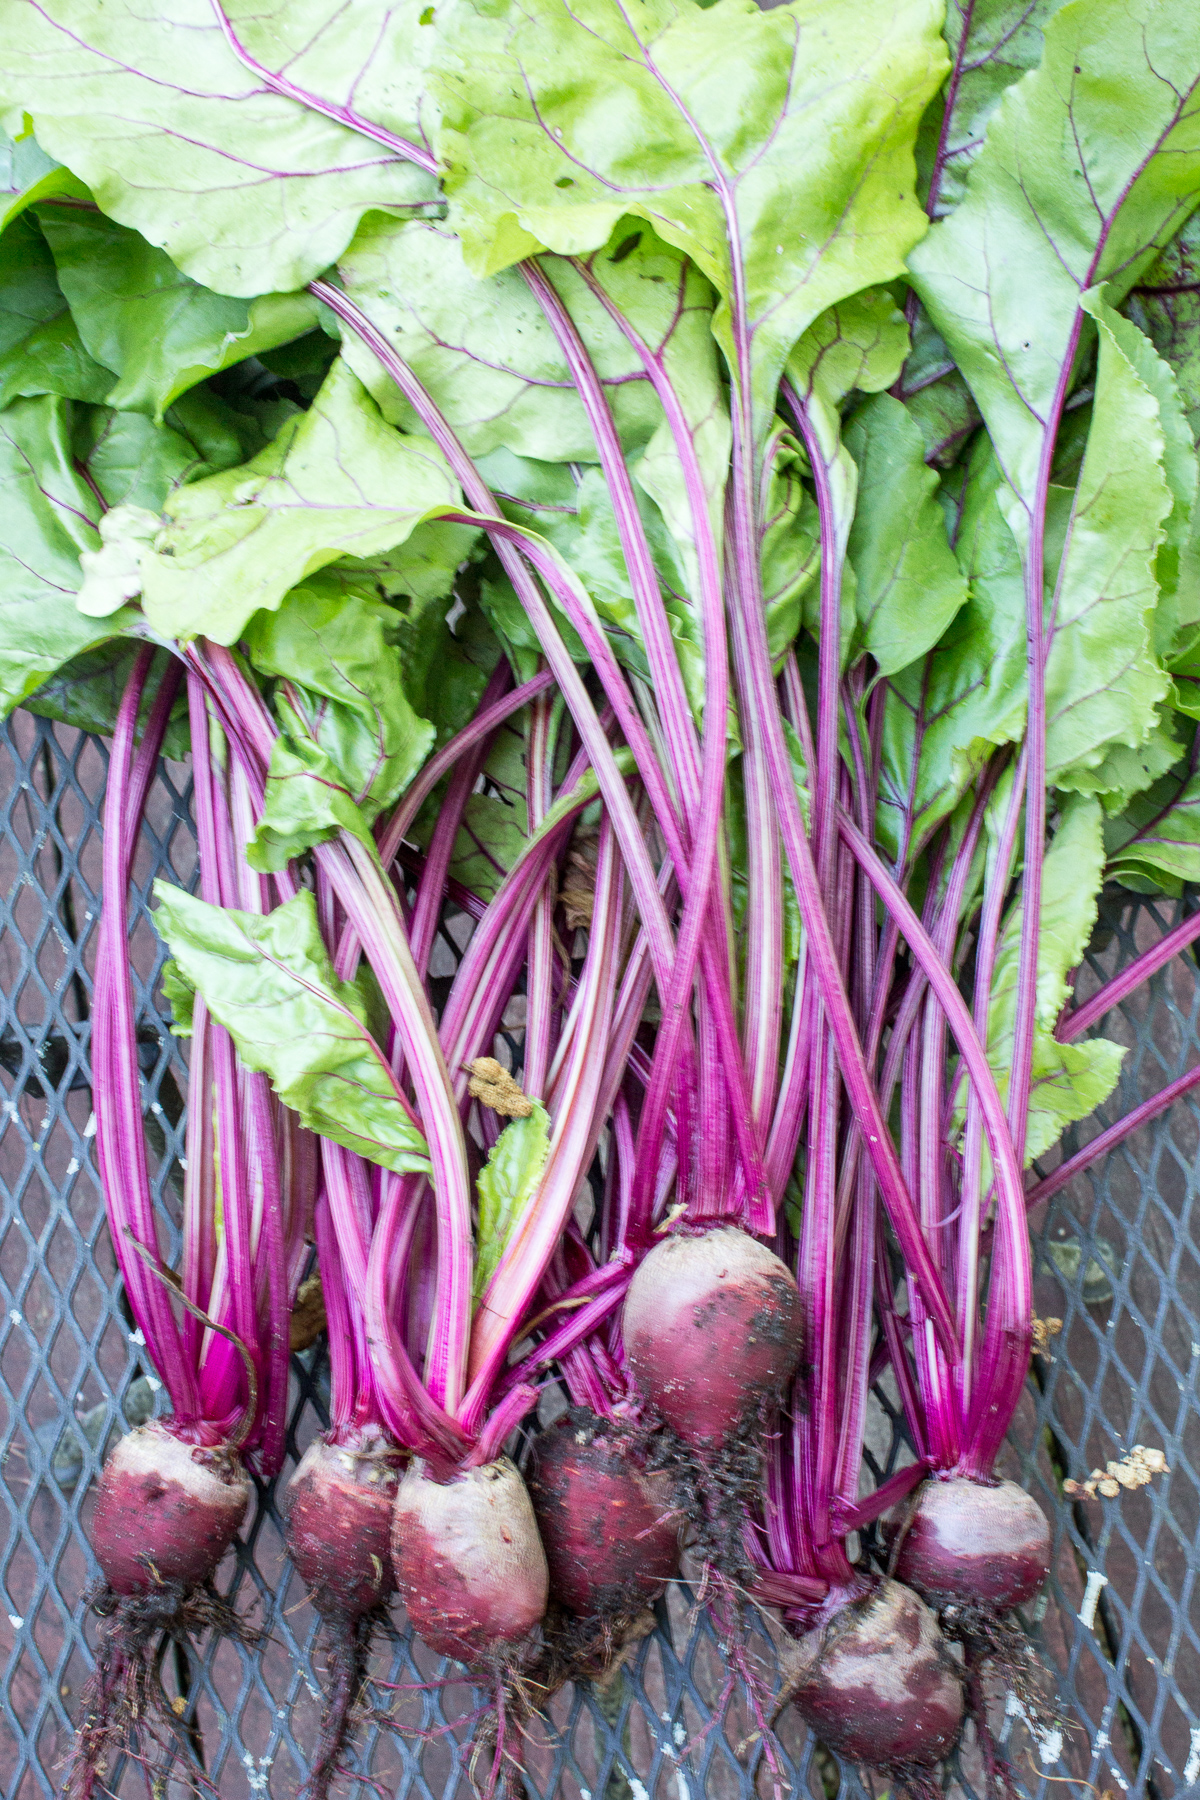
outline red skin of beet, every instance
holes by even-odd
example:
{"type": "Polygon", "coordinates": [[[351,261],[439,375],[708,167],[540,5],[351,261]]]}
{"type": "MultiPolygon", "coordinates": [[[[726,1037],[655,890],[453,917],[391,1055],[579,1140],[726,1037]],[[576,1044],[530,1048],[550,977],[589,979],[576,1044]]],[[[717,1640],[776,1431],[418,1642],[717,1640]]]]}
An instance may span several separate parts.
{"type": "Polygon", "coordinates": [[[1040,1591],[1049,1573],[1051,1548],[1050,1525],[1032,1497],[1008,1479],[987,1486],[964,1476],[929,1479],[920,1486],[899,1528],[901,1534],[894,1573],[938,1606],[983,1607],[998,1614],[1028,1603],[1040,1591]]]}
{"type": "Polygon", "coordinates": [[[486,1465],[462,1469],[445,1485],[433,1480],[423,1462],[413,1461],[400,1483],[393,1512],[391,1549],[397,1586],[415,1630],[431,1649],[469,1664],[499,1664],[516,1656],[544,1615],[548,1596],[548,1570],[529,1496],[519,1473],[506,1456],[486,1465]]]}
{"type": "Polygon", "coordinates": [[[400,1459],[393,1445],[372,1431],[336,1444],[319,1438],[310,1447],[290,1480],[287,1537],[288,1552],[322,1618],[348,1622],[364,1616],[396,1592],[390,1553],[391,1516],[399,1479],[400,1459]]]}
{"type": "Polygon", "coordinates": [[[825,1745],[848,1760],[881,1769],[932,1766],[948,1753],[961,1729],[964,1707],[963,1688],[932,1612],[917,1595],[893,1580],[884,1580],[865,1599],[842,1606],[823,1624],[798,1641],[785,1673],[788,1696],[825,1745]]]}
{"type": "Polygon", "coordinates": [[[99,1480],[91,1532],[93,1545],[110,1589],[119,1596],[145,1595],[164,1583],[177,1583],[189,1591],[213,1575],[243,1520],[252,1493],[249,1481],[237,1457],[225,1447],[206,1448],[185,1443],[163,1424],[154,1420],[121,1438],[108,1456],[99,1480]]]}
{"type": "Polygon", "coordinates": [[[663,1475],[648,1471],[634,1450],[590,1412],[576,1408],[542,1433],[533,1444],[527,1481],[550,1573],[550,1592],[562,1607],[583,1618],[628,1616],[639,1612],[662,1594],[679,1567],[679,1523],[672,1506],[670,1481],[663,1475]]]}
{"type": "Polygon", "coordinates": [[[624,1306],[623,1329],[628,1360],[641,1389],[678,1437],[699,1449],[726,1448],[763,1404],[777,1399],[799,1363],[801,1344],[801,1309],[794,1278],[773,1252],[735,1227],[724,1226],[697,1236],[678,1234],[663,1239],[647,1254],[635,1274],[624,1306]]]}

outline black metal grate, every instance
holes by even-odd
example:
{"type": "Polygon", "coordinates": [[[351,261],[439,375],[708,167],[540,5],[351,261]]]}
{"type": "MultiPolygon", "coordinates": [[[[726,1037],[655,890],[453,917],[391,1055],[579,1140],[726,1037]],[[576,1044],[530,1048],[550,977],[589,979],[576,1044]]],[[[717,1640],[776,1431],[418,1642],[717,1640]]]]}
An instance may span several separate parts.
{"type": "MultiPolygon", "coordinates": [[[[1010,1472],[1030,1486],[1056,1522],[1054,1577],[1032,1623],[1057,1676],[1064,1715],[1063,1743],[1039,1742],[995,1694],[997,1722],[1030,1794],[1051,1799],[1050,1776],[1162,1800],[1200,1791],[1200,1223],[1195,1176],[1200,1109],[1184,1100],[1035,1215],[1038,1314],[1063,1319],[1049,1362],[1036,1366],[1006,1454],[1010,1472]],[[1065,1502],[1061,1485],[1141,1443],[1165,1449],[1171,1473],[1116,1500],[1065,1502]]],[[[0,1565],[0,1643],[3,1659],[0,1790],[10,1800],[54,1794],[90,1652],[79,1599],[96,1572],[88,1545],[89,1489],[110,1432],[142,1417],[155,1398],[120,1306],[91,1152],[88,1009],[100,862],[98,807],[106,772],[101,742],[21,714],[0,735],[0,1385],[5,1411],[0,1440],[6,1515],[0,1565]]],[[[525,1742],[523,1761],[530,1800],[726,1800],[773,1792],[762,1753],[742,1748],[753,1727],[744,1693],[727,1690],[721,1649],[682,1584],[659,1609],[659,1626],[605,1688],[559,1695],[552,1725],[525,1742]]],[[[167,1667],[221,1800],[293,1793],[316,1729],[320,1659],[315,1620],[284,1558],[275,1491],[264,1489],[245,1539],[220,1576],[270,1635],[255,1655],[227,1643],[208,1648],[200,1667],[167,1667]]],[[[470,1718],[479,1696],[404,1635],[381,1650],[377,1698],[411,1729],[365,1731],[347,1792],[441,1800],[469,1793],[470,1718]]],[[[161,956],[145,903],[157,872],[187,885],[196,866],[185,769],[162,766],[139,855],[132,949],[141,1005],[147,1121],[159,1204],[175,1228],[185,1070],[153,999],[161,956]]],[[[1114,1117],[1200,1059],[1200,981],[1192,957],[1179,958],[1105,1024],[1130,1047],[1114,1117]]],[[[1174,923],[1179,906],[1122,898],[1108,906],[1081,984],[1097,981],[1174,923]]],[[[783,1720],[783,1778],[800,1794],[863,1796],[862,1784],[783,1720]]],[[[325,1421],[320,1348],[295,1359],[290,1451],[296,1456],[325,1421]]],[[[909,1455],[884,1392],[871,1425],[876,1474],[909,1455]]],[[[955,1792],[982,1793],[977,1757],[968,1741],[952,1777],[955,1792]]],[[[115,1792],[148,1794],[141,1770],[113,1771],[115,1792]]],[[[766,1634],[753,1644],[768,1683],[776,1672],[766,1634]]],[[[1080,1142],[1108,1118],[1078,1128],[1080,1142]]],[[[183,1794],[174,1777],[158,1791],[183,1794]]]]}

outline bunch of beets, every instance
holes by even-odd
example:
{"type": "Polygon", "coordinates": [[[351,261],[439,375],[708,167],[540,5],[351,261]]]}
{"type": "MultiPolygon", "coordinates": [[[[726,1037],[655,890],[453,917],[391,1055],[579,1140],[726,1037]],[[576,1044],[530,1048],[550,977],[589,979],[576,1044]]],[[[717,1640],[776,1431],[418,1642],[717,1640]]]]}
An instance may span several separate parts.
{"type": "Polygon", "coordinates": [[[284,1463],[290,1314],[318,1275],[328,1329],[330,1419],[287,1483],[288,1547],[329,1635],[328,1704],[305,1795],[329,1792],[390,1603],[487,1692],[487,1790],[518,1770],[525,1719],[623,1654],[686,1557],[756,1719],[755,1752],[779,1773],[773,1725],[790,1703],[828,1747],[921,1797],[969,1727],[997,1794],[1011,1781],[987,1726],[988,1667],[1033,1709],[1037,1672],[1018,1617],[1050,1571],[1048,1522],[996,1463],[1024,1388],[1034,1327],[1027,1211],[1088,1159],[1026,1173],[1115,1089],[1122,1050],[1087,1028],[1200,932],[1198,914],[1090,998],[1073,992],[1105,884],[1174,895],[1200,874],[1200,535],[1197,502],[1200,41],[1191,0],[1011,0],[943,8],[934,0],[582,0],[305,1],[8,0],[0,15],[9,174],[0,247],[1,701],[111,734],[92,1030],[97,1159],[123,1291],[170,1409],[117,1443],[100,1474],[92,1529],[102,1626],[66,1793],[102,1795],[120,1753],[177,1764],[189,1742],[156,1674],[161,1638],[248,1632],[213,1583],[252,1497],[284,1463]],[[188,1048],[189,1102],[176,1268],[146,1151],[130,943],[145,805],[161,756],[189,760],[199,857],[192,887],[155,884],[166,1006],[188,1048]],[[899,1404],[913,1457],[880,1487],[863,1477],[871,1389],[881,1381],[899,1404]],[[745,1649],[752,1609],[772,1619],[784,1684],[772,1697],[745,1649]]]}

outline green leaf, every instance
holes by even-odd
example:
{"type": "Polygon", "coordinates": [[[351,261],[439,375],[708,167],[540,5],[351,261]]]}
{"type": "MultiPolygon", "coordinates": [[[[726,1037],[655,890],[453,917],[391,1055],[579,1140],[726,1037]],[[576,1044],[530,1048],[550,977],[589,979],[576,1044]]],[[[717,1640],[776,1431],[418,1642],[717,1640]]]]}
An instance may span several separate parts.
{"type": "MultiPolygon", "coordinates": [[[[1053,1039],[1054,1027],[1069,992],[1068,976],[1082,958],[1096,920],[1098,896],[1105,870],[1100,807],[1095,799],[1078,797],[1069,800],[1047,849],[1043,869],[1033,1073],[1026,1165],[1050,1149],[1067,1125],[1087,1116],[1110,1095],[1117,1081],[1125,1048],[1101,1038],[1064,1045],[1053,1039]]],[[[1022,907],[1018,899],[1005,918],[998,948],[989,1006],[987,1052],[1002,1099],[1006,1097],[1011,1069],[1022,907]]]]}
{"type": "Polygon", "coordinates": [[[1158,352],[1174,372],[1182,404],[1194,441],[1200,440],[1200,214],[1193,214],[1156,262],[1145,273],[1129,294],[1129,315],[1150,338],[1158,352]]]}
{"type": "Polygon", "coordinates": [[[572,8],[562,0],[530,0],[520,8],[495,0],[461,0],[442,14],[434,83],[443,111],[438,147],[466,260],[478,274],[492,274],[543,246],[563,254],[585,254],[604,245],[623,213],[647,218],[661,238],[686,252],[727,302],[717,315],[717,336],[732,355],[728,306],[736,284],[744,295],[753,388],[764,430],[774,410],[775,387],[789,350],[811,322],[846,294],[895,276],[926,225],[914,196],[913,139],[922,110],[946,69],[939,8],[920,0],[803,0],[761,14],[748,0],[727,0],[703,10],[679,0],[591,0],[572,8]]]}
{"type": "Polygon", "coordinates": [[[1183,883],[1200,882],[1200,776],[1190,773],[1186,765],[1139,794],[1110,825],[1105,837],[1109,847],[1109,872],[1122,882],[1133,876],[1141,892],[1146,882],[1169,893],[1180,893],[1183,883]]]}
{"type": "Polygon", "coordinates": [[[1024,730],[1026,707],[1024,598],[1019,553],[996,500],[1002,477],[986,437],[973,455],[964,491],[955,551],[971,595],[931,654],[887,679],[877,831],[891,855],[912,859],[936,826],[950,815],[995,747],[1018,740],[1024,730]]]}
{"type": "Polygon", "coordinates": [[[848,540],[848,554],[855,572],[858,627],[863,647],[873,656],[882,675],[892,674],[920,657],[938,641],[966,599],[967,586],[947,540],[945,519],[937,498],[938,476],[926,466],[922,434],[899,400],[880,393],[855,412],[846,432],[846,445],[858,468],[858,501],[848,540]]]}
{"type": "Polygon", "coordinates": [[[96,524],[101,509],[76,465],[71,438],[71,404],[53,396],[16,400],[0,416],[0,491],[5,495],[0,521],[0,711],[7,715],[68,661],[134,624],[138,615],[130,608],[103,622],[84,618],[74,606],[81,579],[79,553],[99,546],[96,524]]]}
{"type": "Polygon", "coordinates": [[[277,607],[286,592],[322,566],[347,554],[365,558],[402,543],[423,519],[456,507],[460,496],[448,466],[430,439],[404,436],[387,425],[355,376],[339,358],[309,412],[290,418],[274,441],[250,463],[180,489],[166,507],[167,521],[154,553],[143,558],[143,606],[150,625],[164,637],[186,639],[202,633],[221,643],[234,643],[255,611],[277,607]]]}
{"type": "Polygon", "coordinates": [[[71,443],[79,466],[107,507],[138,507],[157,514],[173,489],[220,469],[221,446],[206,432],[196,429],[197,409],[184,402],[171,410],[168,424],[158,428],[144,414],[119,412],[99,406],[75,408],[71,443]]]}
{"type": "Polygon", "coordinates": [[[0,233],[30,205],[40,200],[60,196],[89,202],[91,197],[86,186],[45,152],[36,141],[27,118],[13,116],[9,120],[16,133],[12,137],[0,129],[0,233]]]}
{"type": "MultiPolygon", "coordinates": [[[[1079,484],[1062,525],[1065,540],[1047,620],[1047,766],[1050,779],[1060,788],[1072,788],[1075,768],[1095,769],[1109,744],[1140,745],[1152,729],[1169,684],[1152,654],[1150,627],[1157,595],[1154,565],[1173,497],[1163,472],[1165,442],[1159,403],[1131,356],[1143,364],[1154,353],[1131,325],[1115,316],[1096,294],[1082,298],[1097,323],[1100,342],[1094,404],[1079,484]]],[[[1016,504],[1006,505],[1010,526],[1019,531],[1024,523],[1016,504]]]]}
{"type": "Polygon", "coordinates": [[[948,0],[944,30],[958,78],[924,117],[918,160],[927,194],[932,168],[940,150],[939,175],[932,216],[941,217],[962,201],[967,174],[983,143],[987,124],[1007,88],[1041,61],[1044,29],[1064,0],[948,0]]]}
{"type": "Polygon", "coordinates": [[[974,394],[1010,484],[1027,504],[1036,493],[1044,427],[1075,351],[1082,294],[1105,281],[1116,304],[1185,220],[1200,198],[1200,112],[1191,100],[1200,72],[1200,45],[1193,0],[1071,0],[1047,23],[1042,66],[1008,89],[990,121],[985,145],[971,170],[966,197],[955,212],[935,226],[910,257],[911,279],[974,394]]]}
{"type": "Polygon", "coordinates": [[[185,979],[202,995],[213,1018],[230,1032],[244,1065],[268,1075],[276,1092],[308,1128],[398,1173],[431,1171],[426,1143],[401,1102],[388,1063],[368,1029],[368,1007],[355,985],[336,979],[320,932],[313,895],[307,890],[266,916],[213,906],[160,879],[155,882],[155,921],[185,979]]]}
{"type": "Polygon", "coordinates": [[[53,259],[33,217],[19,217],[0,238],[0,408],[16,397],[48,393],[83,401],[102,401],[112,384],[112,374],[89,356],[57,282],[53,259]]]}
{"type": "Polygon", "coordinates": [[[121,377],[110,392],[82,397],[105,400],[118,409],[147,412],[159,423],[176,396],[219,370],[310,331],[317,318],[317,304],[308,294],[268,294],[249,301],[211,292],[183,275],[166,254],[133,231],[100,214],[50,207],[39,209],[38,218],[53,255],[59,281],[84,344],[95,360],[121,377]]]}
{"type": "Polygon", "coordinates": [[[364,591],[348,592],[344,585],[319,574],[289,594],[276,612],[262,612],[250,621],[246,634],[247,651],[256,669],[289,685],[274,698],[284,736],[274,746],[265,801],[255,842],[268,858],[266,866],[277,868],[304,849],[331,836],[350,819],[359,833],[402,793],[432,747],[434,727],[414,713],[404,690],[401,660],[395,642],[396,613],[364,591]],[[343,790],[355,809],[355,816],[339,806],[336,822],[331,816],[330,788],[343,790]]]}
{"type": "MultiPolygon", "coordinates": [[[[12,0],[0,17],[0,59],[8,91],[19,94],[43,148],[87,183],[102,211],[165,250],[179,269],[218,292],[246,296],[300,289],[337,259],[367,208],[407,208],[436,198],[434,179],[392,150],[268,87],[229,48],[209,0],[164,0],[149,10],[126,0],[100,6],[88,0],[12,0]]],[[[416,32],[415,5],[401,11],[369,1],[334,16],[359,43],[358,64],[370,59],[385,23],[390,51],[371,90],[372,100],[390,83],[406,87],[404,44],[416,32]]],[[[306,64],[324,63],[331,79],[350,76],[347,60],[334,69],[327,40],[306,64]]],[[[310,28],[317,9],[307,6],[295,30],[310,28]]],[[[24,114],[13,110],[5,120],[9,130],[21,129],[24,114]]]]}
{"type": "MultiPolygon", "coordinates": [[[[124,692],[141,646],[135,641],[116,639],[67,661],[23,703],[27,711],[96,735],[111,735],[124,692]]],[[[163,746],[163,755],[169,760],[183,761],[190,753],[191,745],[186,692],[180,691],[173,706],[163,746]]],[[[154,701],[171,658],[165,650],[157,655],[148,676],[139,715],[139,731],[154,701]]]]}
{"type": "Polygon", "coordinates": [[[432,33],[423,0],[356,0],[352,8],[331,0],[230,0],[222,8],[240,45],[256,62],[329,106],[429,149],[420,121],[426,106],[424,68],[432,33]]]}
{"type": "Polygon", "coordinates": [[[807,472],[807,458],[792,432],[781,424],[768,441],[763,465],[769,474],[760,538],[760,561],[769,648],[773,663],[777,664],[796,636],[802,621],[814,632],[819,629],[819,601],[815,586],[820,567],[819,519],[815,499],[801,477],[807,472]]]}
{"type": "MultiPolygon", "coordinates": [[[[829,493],[840,589],[840,614],[843,657],[848,653],[855,626],[854,568],[846,565],[847,545],[858,493],[858,467],[842,441],[840,408],[852,391],[877,392],[891,385],[902,368],[909,341],[905,322],[889,293],[872,289],[838,303],[814,323],[795,346],[787,363],[787,378],[810,429],[824,472],[829,493]]],[[[807,622],[814,633],[819,631],[819,609],[813,609],[807,622]]]]}
{"type": "Polygon", "coordinates": [[[533,1100],[530,1115],[511,1120],[499,1136],[477,1180],[478,1205],[477,1246],[472,1297],[478,1303],[497,1267],[507,1246],[535,1194],[547,1160],[550,1134],[550,1117],[540,1100],[533,1100]]]}
{"type": "Polygon", "coordinates": [[[171,1010],[172,1020],[170,1028],[172,1035],[178,1038],[190,1037],[193,1033],[195,989],[183,974],[175,958],[169,958],[163,965],[160,978],[163,994],[171,1010]]]}
{"type": "MultiPolygon", "coordinates": [[[[472,456],[483,456],[499,448],[545,462],[595,462],[599,454],[562,353],[536,299],[515,269],[480,282],[464,263],[461,243],[446,227],[423,221],[400,225],[374,214],[366,219],[338,266],[343,284],[422,382],[472,456]]],[[[634,352],[577,275],[562,265],[548,264],[546,272],[567,291],[569,305],[615,408],[619,429],[629,448],[645,446],[662,415],[646,380],[634,352]]],[[[369,350],[348,333],[343,353],[390,421],[409,431],[420,429],[415,417],[369,350]]],[[[670,327],[675,296],[659,279],[652,292],[663,331],[670,327]]]]}
{"type": "Polygon", "coordinates": [[[1072,770],[1072,792],[1093,793],[1099,797],[1108,816],[1127,812],[1133,799],[1159,781],[1180,759],[1184,748],[1176,736],[1176,721],[1173,715],[1158,722],[1144,741],[1136,747],[1119,744],[1109,745],[1102,762],[1090,770],[1072,770]]]}

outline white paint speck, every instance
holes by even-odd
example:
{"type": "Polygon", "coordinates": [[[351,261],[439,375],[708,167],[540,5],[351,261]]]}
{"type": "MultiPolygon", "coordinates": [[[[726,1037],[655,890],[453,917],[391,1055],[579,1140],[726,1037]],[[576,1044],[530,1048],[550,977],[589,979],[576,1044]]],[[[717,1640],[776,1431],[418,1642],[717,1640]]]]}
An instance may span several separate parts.
{"type": "Polygon", "coordinates": [[[1060,1759],[1063,1747],[1063,1735],[1060,1729],[1052,1728],[1039,1735],[1038,1747],[1040,1760],[1044,1766],[1052,1766],[1060,1759]]]}
{"type": "Polygon", "coordinates": [[[92,1138],[95,1134],[97,1128],[95,1115],[93,1111],[89,1116],[88,1120],[84,1128],[83,1135],[85,1140],[92,1138]]]}
{"type": "Polygon", "coordinates": [[[1192,1786],[1200,1777],[1200,1725],[1191,1729],[1189,1755],[1183,1773],[1183,1779],[1185,1787],[1192,1786]]]}
{"type": "Polygon", "coordinates": [[[146,1340],[140,1328],[129,1334],[129,1342],[133,1345],[139,1347],[145,1347],[146,1340]]]}
{"type": "Polygon", "coordinates": [[[1084,1628],[1091,1631],[1094,1627],[1098,1601],[1100,1594],[1109,1583],[1109,1578],[1097,1570],[1089,1570],[1087,1577],[1085,1591],[1078,1617],[1084,1628]]]}
{"type": "Polygon", "coordinates": [[[649,1800],[647,1789],[637,1778],[631,1775],[627,1780],[634,1800],[649,1800]]]}
{"type": "Polygon", "coordinates": [[[22,1322],[22,1315],[17,1309],[10,1309],[9,1318],[11,1323],[19,1326],[22,1322]]]}
{"type": "Polygon", "coordinates": [[[8,1619],[11,1627],[15,1630],[20,1630],[23,1626],[25,1621],[23,1617],[16,1615],[9,1614],[8,1619]]]}
{"type": "Polygon", "coordinates": [[[145,1377],[146,1385],[152,1392],[156,1392],[160,1390],[162,1386],[162,1382],[152,1375],[147,1374],[145,1377]]]}
{"type": "Polygon", "coordinates": [[[682,1722],[677,1721],[673,1729],[673,1734],[675,1743],[678,1748],[682,1748],[686,1740],[686,1733],[685,1728],[682,1722]]]}
{"type": "Polygon", "coordinates": [[[68,1176],[72,1176],[78,1173],[80,1169],[80,1164],[77,1158],[72,1158],[68,1163],[66,1172],[68,1176]]]}

